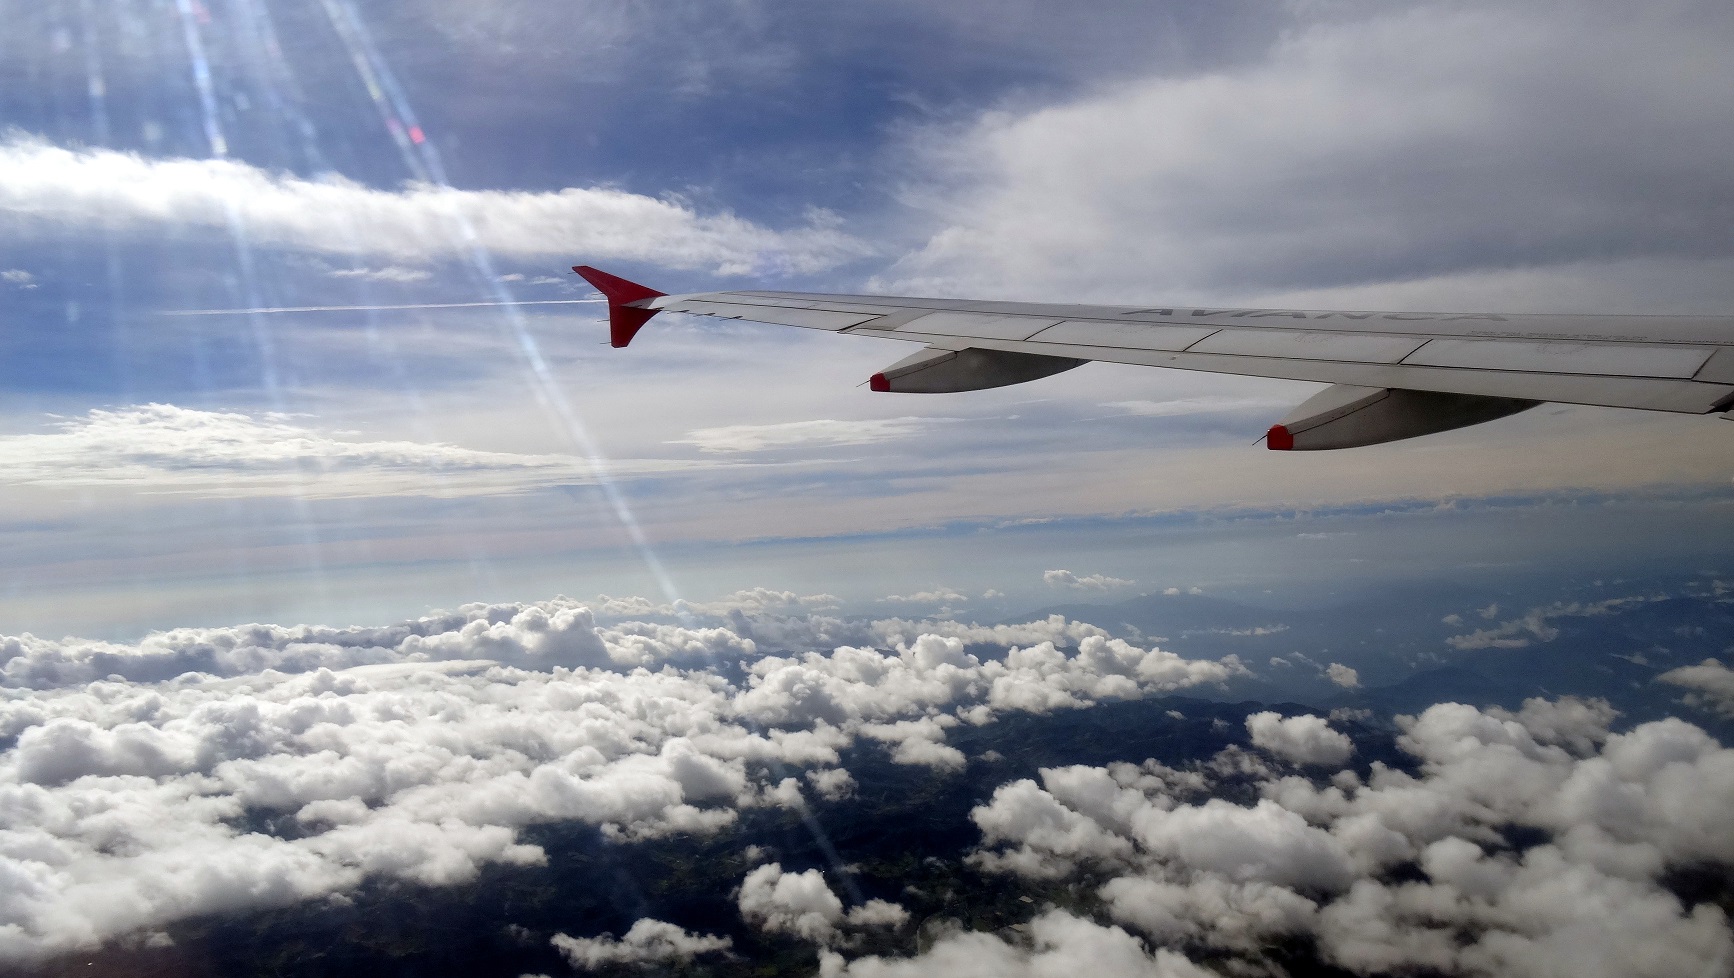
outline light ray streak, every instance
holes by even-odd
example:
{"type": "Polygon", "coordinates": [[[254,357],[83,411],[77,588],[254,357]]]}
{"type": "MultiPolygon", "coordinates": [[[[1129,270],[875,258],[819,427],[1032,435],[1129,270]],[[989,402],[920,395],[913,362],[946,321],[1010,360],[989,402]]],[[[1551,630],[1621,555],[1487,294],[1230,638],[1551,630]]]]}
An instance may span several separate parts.
{"type": "Polygon", "coordinates": [[[107,85],[101,62],[99,44],[95,26],[96,19],[91,7],[91,0],[81,0],[80,4],[87,83],[87,94],[90,105],[93,131],[97,145],[105,147],[110,146],[110,125],[107,107],[107,85]]]}
{"type": "MultiPolygon", "coordinates": [[[[314,171],[334,170],[320,145],[317,128],[301,107],[306,98],[292,65],[284,54],[268,4],[258,0],[231,0],[229,9],[237,17],[236,35],[251,54],[243,62],[257,68],[274,118],[286,119],[291,140],[299,139],[301,151],[314,171]]],[[[438,441],[438,434],[426,423],[427,409],[394,345],[379,331],[377,312],[395,309],[454,308],[460,304],[391,304],[375,303],[346,306],[266,307],[232,311],[249,316],[283,313],[355,310],[364,313],[362,331],[375,358],[387,368],[424,441],[438,441]]],[[[491,557],[469,537],[465,537],[470,568],[482,567],[488,579],[494,578],[491,557]]],[[[339,232],[353,245],[361,238],[351,213],[340,209],[334,215],[339,232]]],[[[226,310],[177,310],[166,315],[222,315],[226,310]]],[[[452,480],[446,473],[434,472],[427,477],[436,484],[449,487],[452,480]]],[[[367,296],[373,290],[363,281],[360,291],[367,296]]]]}
{"type": "Polygon", "coordinates": [[[175,7],[181,22],[184,39],[190,55],[195,86],[201,106],[205,134],[213,157],[222,159],[227,157],[227,142],[221,130],[212,75],[197,22],[199,13],[194,10],[194,0],[176,0],[175,7]]]}
{"type": "MultiPolygon", "coordinates": [[[[528,327],[520,306],[496,274],[490,253],[479,242],[473,226],[461,212],[454,211],[448,216],[480,289],[493,295],[528,367],[531,389],[538,402],[562,425],[590,467],[599,488],[670,605],[681,606],[674,582],[610,472],[608,462],[556,378],[528,327]]],[[[402,91],[350,0],[321,0],[351,55],[390,133],[413,173],[438,185],[448,186],[438,151],[419,126],[402,91]]],[[[802,820],[831,865],[832,871],[854,903],[863,903],[861,891],[819,821],[809,814],[802,820]]],[[[694,623],[690,614],[682,613],[678,617],[691,628],[694,623]]]]}
{"type": "MultiPolygon", "coordinates": [[[[672,605],[679,600],[678,590],[611,473],[606,458],[556,378],[528,328],[518,302],[500,280],[488,251],[480,245],[473,225],[461,212],[453,211],[447,217],[481,291],[492,294],[527,366],[531,390],[539,403],[565,431],[588,464],[605,499],[665,597],[672,605]]],[[[322,5],[350,56],[404,161],[419,178],[443,187],[449,186],[437,149],[419,126],[403,92],[353,4],[343,0],[322,0],[322,5]]]]}
{"type": "MultiPolygon", "coordinates": [[[[211,19],[209,12],[199,0],[175,0],[175,11],[179,16],[202,112],[204,129],[213,159],[227,158],[228,148],[216,99],[216,85],[200,27],[211,19]]],[[[233,245],[240,292],[239,299],[252,307],[265,307],[266,301],[260,290],[253,252],[243,216],[232,195],[223,195],[226,220],[233,245]]],[[[247,319],[259,357],[262,385],[275,408],[280,411],[286,410],[278,372],[275,345],[265,318],[250,314],[247,319]]],[[[312,518],[304,488],[290,496],[312,572],[323,599],[327,598],[321,541],[312,518]]]]}
{"type": "Polygon", "coordinates": [[[471,302],[359,305],[339,305],[176,310],[161,310],[156,315],[167,316],[200,316],[363,311],[416,310],[470,308],[495,308],[507,306],[587,304],[604,303],[605,299],[578,299],[574,300],[519,300],[471,302]]]}

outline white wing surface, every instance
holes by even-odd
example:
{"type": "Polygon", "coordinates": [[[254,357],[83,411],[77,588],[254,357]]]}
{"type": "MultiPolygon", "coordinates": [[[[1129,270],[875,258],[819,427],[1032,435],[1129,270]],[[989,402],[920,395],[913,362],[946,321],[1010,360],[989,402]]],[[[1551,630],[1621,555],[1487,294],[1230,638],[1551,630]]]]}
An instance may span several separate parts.
{"type": "Polygon", "coordinates": [[[581,265],[577,270],[610,299],[613,346],[625,346],[640,326],[660,310],[912,341],[925,349],[871,377],[873,389],[896,392],[935,392],[980,389],[1036,379],[1095,360],[1335,384],[1270,429],[1269,447],[1288,450],[1349,447],[1445,430],[1513,413],[1545,401],[1697,414],[1734,408],[1734,317],[1474,314],[1051,304],[760,291],[665,295],[581,265]]]}

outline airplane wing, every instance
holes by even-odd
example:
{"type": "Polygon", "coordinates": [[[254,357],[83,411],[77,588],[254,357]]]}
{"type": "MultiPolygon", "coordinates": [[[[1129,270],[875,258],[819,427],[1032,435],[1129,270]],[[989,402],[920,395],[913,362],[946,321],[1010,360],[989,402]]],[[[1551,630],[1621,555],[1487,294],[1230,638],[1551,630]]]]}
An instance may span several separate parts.
{"type": "Polygon", "coordinates": [[[1734,317],[1472,314],[1053,304],[747,290],[669,296],[587,266],[573,267],[609,301],[612,346],[623,348],[649,319],[662,310],[917,342],[924,348],[869,378],[874,391],[928,393],[983,389],[1039,379],[1093,360],[1326,383],[1331,385],[1268,430],[1267,446],[1279,450],[1335,449],[1398,440],[1499,418],[1547,401],[1693,414],[1734,411],[1734,317]]]}

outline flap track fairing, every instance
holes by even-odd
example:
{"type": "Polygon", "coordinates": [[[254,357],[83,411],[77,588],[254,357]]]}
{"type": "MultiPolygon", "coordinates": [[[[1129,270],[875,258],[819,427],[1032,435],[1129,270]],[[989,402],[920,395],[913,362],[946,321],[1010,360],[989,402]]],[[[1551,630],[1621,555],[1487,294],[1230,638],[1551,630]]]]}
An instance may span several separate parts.
{"type": "Polygon", "coordinates": [[[1338,385],[1332,386],[1304,402],[1267,433],[1267,446],[1273,450],[1325,450],[1366,446],[1450,430],[1504,417],[1536,406],[1540,401],[1475,395],[1338,385]]]}
{"type": "Polygon", "coordinates": [[[880,392],[915,393],[947,393],[995,388],[1031,381],[1072,369],[1089,361],[1072,358],[972,348],[957,350],[928,348],[888,367],[870,378],[870,389],[880,392]]]}

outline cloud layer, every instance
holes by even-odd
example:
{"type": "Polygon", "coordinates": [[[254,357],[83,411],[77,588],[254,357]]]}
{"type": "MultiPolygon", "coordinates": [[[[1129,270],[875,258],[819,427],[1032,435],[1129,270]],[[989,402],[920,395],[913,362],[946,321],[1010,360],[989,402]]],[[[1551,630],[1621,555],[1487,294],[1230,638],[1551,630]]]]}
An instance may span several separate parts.
{"type": "MultiPolygon", "coordinates": [[[[580,457],[478,451],[440,443],[344,440],[296,423],[291,417],[196,410],[165,404],[150,404],[110,410],[93,409],[85,417],[57,422],[53,432],[0,437],[0,485],[110,487],[207,496],[295,495],[312,498],[406,495],[452,497],[596,482],[595,470],[580,457]]],[[[609,471],[624,475],[682,468],[681,461],[611,461],[609,471]]]]}
{"type": "Polygon", "coordinates": [[[478,246],[502,256],[545,258],[581,255],[735,274],[819,270],[864,253],[862,244],[825,225],[777,232],[726,213],[703,215],[680,203],[607,188],[569,188],[556,192],[472,191],[412,182],[399,190],[378,190],[332,174],[315,180],[269,172],[233,159],[161,159],[103,149],[68,150],[31,137],[13,136],[0,143],[0,211],[15,234],[46,227],[149,233],[187,227],[243,236],[255,246],[413,261],[462,257],[478,246]]]}
{"type": "Polygon", "coordinates": [[[692,445],[707,453],[740,453],[812,446],[819,447],[866,445],[918,434],[931,427],[956,419],[909,417],[888,419],[867,419],[847,421],[826,419],[759,425],[737,425],[693,430],[687,437],[672,443],[692,445]]]}
{"type": "MultiPolygon", "coordinates": [[[[1005,711],[1041,712],[1192,688],[1243,672],[1237,662],[1190,661],[1158,649],[1142,649],[1060,618],[1009,627],[890,620],[846,624],[818,616],[734,615],[713,626],[624,621],[600,627],[586,606],[564,599],[533,604],[482,605],[379,628],[259,625],[161,632],[135,644],[0,637],[0,743],[0,961],[31,960],[220,910],[266,907],[343,894],[373,876],[437,885],[464,883],[486,863],[540,864],[543,850],[518,840],[522,827],[545,822],[585,822],[620,840],[719,832],[744,809],[846,799],[855,787],[838,754],[857,742],[882,744],[894,762],[949,771],[964,761],[945,733],[961,724],[988,724],[1005,711]],[[245,828],[259,815],[292,819],[293,839],[245,828]],[[797,649],[831,630],[851,633],[865,644],[797,649]],[[965,653],[966,640],[1011,645],[1002,661],[965,653]]],[[[844,944],[850,928],[899,926],[895,905],[832,906],[823,880],[763,867],[742,891],[742,911],[768,929],[844,944]]],[[[570,944],[569,955],[608,961],[718,947],[646,927],[611,942],[570,944]]]]}
{"type": "Polygon", "coordinates": [[[1113,295],[1266,295],[1323,287],[1470,275],[1511,268],[1647,260],[1678,263],[1703,295],[1726,295],[1713,284],[1727,258],[1728,168],[1707,162],[1734,156],[1734,115],[1720,93],[1734,83],[1727,8],[1696,0],[1647,5],[1476,0],[1463,3],[1342,4],[1308,11],[1259,58],[1211,74],[1157,74],[1035,110],[990,112],[966,130],[935,133],[928,148],[944,187],[923,201],[941,213],[941,228],[884,276],[888,286],[922,292],[1113,295]]]}
{"type": "MultiPolygon", "coordinates": [[[[1156,945],[1229,961],[1237,973],[1283,973],[1271,949],[1307,941],[1325,963],[1359,974],[1405,973],[1618,976],[1722,973],[1734,962],[1734,935],[1716,904],[1684,901],[1665,885],[1670,872],[1734,864],[1734,837],[1725,832],[1725,808],[1734,801],[1734,754],[1693,726],[1673,718],[1611,734],[1612,711],[1602,702],[1530,699],[1519,714],[1444,703],[1401,721],[1399,745],[1419,766],[1413,775],[1375,762],[1364,776],[1352,768],[1311,776],[1227,756],[1182,772],[1156,764],[1058,768],[1002,787],[972,815],[983,832],[982,868],[1036,880],[1078,877],[1094,886],[1107,918],[1156,945]],[[1219,794],[1250,790],[1255,800],[1235,804],[1219,794]]],[[[1256,743],[1297,764],[1341,763],[1347,751],[1318,751],[1336,735],[1321,718],[1248,717],[1256,743]]]]}

